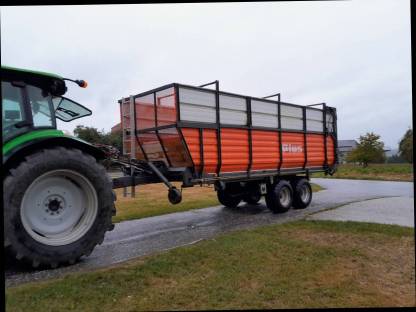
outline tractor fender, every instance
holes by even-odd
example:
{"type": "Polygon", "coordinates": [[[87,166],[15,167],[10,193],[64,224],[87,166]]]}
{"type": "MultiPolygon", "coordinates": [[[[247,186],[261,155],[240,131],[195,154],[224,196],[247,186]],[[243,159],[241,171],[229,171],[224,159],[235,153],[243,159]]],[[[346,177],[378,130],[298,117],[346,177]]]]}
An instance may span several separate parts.
{"type": "Polygon", "coordinates": [[[105,154],[103,151],[89,143],[80,139],[68,136],[61,136],[57,137],[52,137],[38,138],[24,143],[9,151],[7,154],[3,155],[3,167],[6,173],[10,168],[16,167],[26,156],[42,149],[55,147],[59,146],[75,148],[80,150],[95,157],[97,160],[101,160],[105,158],[105,154]]]}

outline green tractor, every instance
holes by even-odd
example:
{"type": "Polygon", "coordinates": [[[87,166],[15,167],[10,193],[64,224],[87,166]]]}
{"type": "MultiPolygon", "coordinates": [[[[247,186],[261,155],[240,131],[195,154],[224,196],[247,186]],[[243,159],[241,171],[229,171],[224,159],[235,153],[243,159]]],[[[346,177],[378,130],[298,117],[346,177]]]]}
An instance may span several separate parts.
{"type": "Polygon", "coordinates": [[[97,244],[101,244],[107,230],[113,230],[112,217],[115,213],[115,194],[112,188],[112,182],[101,162],[105,157],[104,152],[88,143],[57,130],[56,119],[67,122],[92,114],[89,109],[63,96],[67,90],[65,80],[74,82],[82,87],[86,86],[86,81],[66,79],[57,75],[2,66],[1,73],[2,106],[3,178],[4,245],[7,253],[19,260],[29,263],[34,267],[56,267],[63,264],[73,264],[82,256],[89,255],[97,244]]]}

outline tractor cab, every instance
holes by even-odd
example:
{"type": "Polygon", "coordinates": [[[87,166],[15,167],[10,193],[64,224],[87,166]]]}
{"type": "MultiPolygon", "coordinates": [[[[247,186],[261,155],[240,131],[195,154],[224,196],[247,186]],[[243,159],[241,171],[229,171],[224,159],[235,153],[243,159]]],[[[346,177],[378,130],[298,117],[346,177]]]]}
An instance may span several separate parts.
{"type": "MultiPolygon", "coordinates": [[[[91,115],[91,110],[74,101],[62,96],[68,91],[64,80],[70,80],[50,73],[31,71],[9,67],[1,66],[2,76],[1,82],[2,98],[2,121],[3,143],[10,141],[16,137],[31,131],[42,129],[56,129],[56,118],[66,122],[86,116],[91,115]]],[[[86,87],[86,82],[81,80],[73,81],[82,87],[86,87]]]]}

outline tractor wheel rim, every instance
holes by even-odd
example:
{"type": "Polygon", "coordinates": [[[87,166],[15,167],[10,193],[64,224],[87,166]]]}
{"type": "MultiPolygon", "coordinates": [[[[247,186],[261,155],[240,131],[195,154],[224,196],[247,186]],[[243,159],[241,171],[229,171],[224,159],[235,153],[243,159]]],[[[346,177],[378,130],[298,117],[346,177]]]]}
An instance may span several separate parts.
{"type": "Polygon", "coordinates": [[[85,235],[95,221],[98,209],[98,197],[95,189],[89,180],[84,176],[74,171],[65,169],[61,169],[48,172],[40,176],[31,183],[24,195],[20,209],[21,221],[27,233],[34,239],[39,242],[47,245],[56,246],[66,245],[75,242],[85,235]]]}
{"type": "Polygon", "coordinates": [[[285,206],[285,207],[289,205],[290,203],[291,195],[290,191],[288,187],[285,187],[281,189],[279,196],[279,198],[281,205],[285,206]]]}
{"type": "Polygon", "coordinates": [[[302,202],[307,203],[309,201],[311,194],[309,187],[307,185],[303,185],[300,189],[300,197],[302,201],[302,202]]]}

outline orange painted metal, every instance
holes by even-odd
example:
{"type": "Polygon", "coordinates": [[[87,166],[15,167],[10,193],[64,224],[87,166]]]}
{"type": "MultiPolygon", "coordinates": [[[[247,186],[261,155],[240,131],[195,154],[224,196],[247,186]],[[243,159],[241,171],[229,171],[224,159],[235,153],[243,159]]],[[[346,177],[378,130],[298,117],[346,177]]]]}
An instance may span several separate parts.
{"type": "MultiPolygon", "coordinates": [[[[203,147],[204,169],[203,167],[205,173],[215,173],[218,162],[217,139],[216,130],[210,129],[203,129],[202,138],[203,136],[203,147]]],[[[201,170],[200,143],[199,133],[199,129],[189,128],[183,128],[182,131],[184,138],[189,150],[197,172],[201,170]]]]}
{"type": "Polygon", "coordinates": [[[279,140],[278,132],[274,131],[270,131],[252,130],[252,155],[253,163],[251,168],[253,171],[258,170],[277,169],[279,165],[280,161],[279,140]]]}
{"type": "Polygon", "coordinates": [[[204,171],[208,173],[215,173],[217,167],[218,161],[217,137],[217,135],[216,130],[212,129],[203,129],[203,144],[204,167],[204,171]]]}
{"type": "Polygon", "coordinates": [[[285,169],[290,168],[302,168],[305,160],[304,147],[304,137],[303,133],[282,132],[282,151],[283,157],[282,164],[281,168],[285,169]]]}
{"type": "MultiPolygon", "coordinates": [[[[249,161],[248,130],[244,129],[239,129],[221,128],[221,151],[222,161],[221,172],[236,172],[247,171],[249,161]]],[[[275,170],[278,168],[280,159],[279,154],[279,137],[277,131],[252,130],[252,171],[261,170],[275,170]]],[[[298,168],[303,168],[305,160],[304,147],[304,137],[303,133],[282,132],[282,142],[283,160],[281,169],[298,168]]],[[[324,140],[324,134],[306,134],[307,148],[307,162],[306,167],[322,167],[325,161],[324,140]]],[[[212,129],[203,129],[204,166],[204,172],[209,173],[214,173],[217,165],[216,131],[212,129]]],[[[193,128],[183,128],[182,132],[194,163],[197,170],[200,170],[201,161],[200,158],[200,152],[199,129],[193,128]]],[[[327,149],[328,165],[334,165],[334,141],[332,137],[328,135],[327,142],[327,149]]]]}
{"type": "Polygon", "coordinates": [[[324,164],[325,158],[324,135],[318,134],[307,134],[307,162],[306,166],[309,167],[322,167],[324,164]]]}

